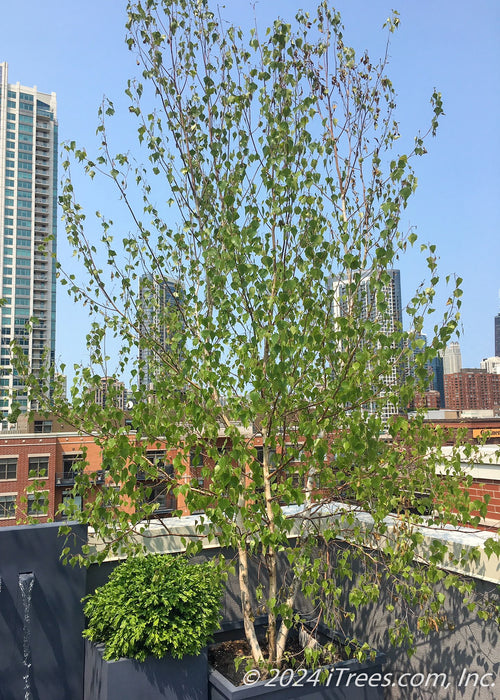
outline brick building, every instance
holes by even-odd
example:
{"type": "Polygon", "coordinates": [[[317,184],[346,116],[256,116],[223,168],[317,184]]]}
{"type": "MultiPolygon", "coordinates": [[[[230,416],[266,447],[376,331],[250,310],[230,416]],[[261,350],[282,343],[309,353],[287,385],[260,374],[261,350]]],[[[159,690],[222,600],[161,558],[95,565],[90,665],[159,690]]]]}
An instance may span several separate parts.
{"type": "Polygon", "coordinates": [[[486,495],[488,500],[486,517],[481,522],[482,528],[496,530],[500,527],[500,444],[489,444],[481,447],[471,463],[470,458],[464,453],[462,464],[462,470],[471,476],[473,481],[468,490],[470,497],[475,500],[484,501],[486,495]]]}
{"type": "Polygon", "coordinates": [[[500,407],[500,374],[492,374],[483,369],[462,369],[459,373],[445,374],[444,378],[445,398],[446,409],[463,410],[486,409],[495,409],[500,407]]]}
{"type": "MultiPolygon", "coordinates": [[[[72,497],[71,490],[75,483],[75,474],[79,468],[78,463],[85,457],[85,472],[90,474],[95,490],[106,488],[120,488],[112,482],[102,468],[100,448],[96,445],[92,436],[83,436],[73,432],[35,434],[29,433],[3,432],[0,438],[0,526],[10,525],[34,517],[39,523],[57,519],[59,505],[72,497]],[[28,486],[34,487],[35,494],[25,494],[28,486]]],[[[177,509],[188,513],[181,495],[178,499],[167,489],[166,482],[149,480],[144,473],[137,473],[137,481],[151,490],[147,500],[157,504],[157,516],[168,516],[177,509]]],[[[177,451],[161,449],[156,445],[146,455],[153,461],[161,461],[167,474],[177,451]]],[[[186,462],[189,475],[189,455],[186,462]]]]}
{"type": "Polygon", "coordinates": [[[418,409],[421,408],[426,408],[430,410],[437,410],[441,408],[441,396],[439,391],[435,390],[430,390],[422,394],[417,394],[414,403],[414,407],[418,409]]]}
{"type": "Polygon", "coordinates": [[[470,444],[482,445],[472,465],[465,457],[461,467],[472,476],[473,482],[469,490],[470,496],[475,499],[483,500],[485,495],[489,495],[488,512],[483,524],[484,528],[497,530],[500,526],[500,417],[480,418],[473,418],[463,417],[434,419],[431,412],[427,420],[448,433],[444,440],[448,446],[454,445],[459,431],[470,444]]]}
{"type": "MultiPolygon", "coordinates": [[[[40,522],[57,519],[58,507],[66,499],[72,498],[71,490],[75,482],[75,475],[79,468],[78,463],[85,453],[85,472],[89,474],[96,494],[99,489],[120,489],[120,484],[112,483],[102,464],[101,451],[91,435],[83,436],[72,428],[50,419],[40,419],[27,424],[15,431],[3,431],[0,436],[0,526],[7,526],[33,518],[40,522]],[[35,494],[25,494],[28,487],[34,488],[35,494]]],[[[448,430],[448,444],[453,445],[458,428],[466,432],[467,439],[472,443],[485,442],[485,460],[472,468],[474,483],[470,494],[481,498],[486,494],[490,495],[487,518],[484,524],[489,527],[500,525],[500,419],[462,419],[430,421],[448,430]]],[[[157,505],[155,517],[169,517],[173,511],[179,510],[185,514],[189,512],[181,494],[177,497],[168,489],[166,481],[149,479],[145,473],[138,472],[136,476],[138,483],[147,488],[147,500],[157,505]]],[[[185,471],[181,479],[196,479],[200,487],[208,486],[202,471],[203,467],[213,468],[213,462],[204,454],[197,455],[186,453],[184,457],[185,471]]],[[[171,449],[160,441],[147,450],[146,456],[153,462],[160,463],[164,473],[173,473],[173,461],[180,449],[171,449]]],[[[300,445],[290,444],[294,455],[283,474],[284,478],[293,473],[295,463],[300,463],[300,445]]],[[[255,446],[257,460],[262,460],[262,440],[259,435],[249,435],[249,441],[255,446]]],[[[221,431],[216,446],[221,454],[226,448],[226,438],[221,431]]],[[[126,498],[122,507],[127,509],[126,498]]]]}
{"type": "MultiPolygon", "coordinates": [[[[0,433],[0,526],[7,526],[33,518],[42,523],[58,518],[58,508],[64,500],[72,498],[71,490],[75,483],[75,477],[84,458],[84,471],[90,475],[95,494],[101,488],[119,489],[120,485],[113,483],[103,467],[101,450],[91,435],[81,435],[71,427],[53,419],[42,419],[29,422],[25,413],[17,429],[0,433]],[[36,494],[26,494],[28,486],[36,494]]],[[[182,495],[176,497],[168,487],[168,479],[151,479],[143,472],[136,472],[137,483],[147,488],[147,501],[156,504],[155,516],[168,517],[178,509],[184,514],[189,513],[182,495]]],[[[158,441],[145,454],[151,462],[157,463],[166,474],[173,474],[173,461],[180,450],[170,448],[158,441]]],[[[188,453],[184,455],[185,471],[181,479],[196,479],[201,487],[205,484],[201,471],[204,465],[213,466],[211,460],[202,455],[198,457],[188,453]]],[[[226,438],[222,436],[217,440],[218,450],[223,451],[226,438]]],[[[123,502],[123,508],[127,510],[126,497],[123,502]]]]}
{"type": "Polygon", "coordinates": [[[101,462],[100,451],[91,438],[86,438],[74,433],[25,433],[10,431],[3,431],[0,438],[0,525],[9,525],[15,522],[26,520],[26,516],[35,517],[41,522],[55,519],[58,507],[64,500],[70,497],[70,490],[74,483],[74,467],[83,454],[83,449],[87,450],[88,469],[97,472],[101,462]],[[35,487],[35,494],[25,495],[28,486],[35,487]]]}
{"type": "MultiPolygon", "coordinates": [[[[500,450],[500,417],[468,417],[457,415],[453,417],[449,415],[445,417],[437,417],[431,410],[427,415],[427,422],[431,423],[437,427],[443,428],[448,433],[447,438],[444,444],[450,445],[455,444],[458,430],[465,436],[466,441],[472,444],[484,444],[497,446],[500,450]]],[[[451,411],[446,411],[445,414],[451,414],[451,411]]]]}

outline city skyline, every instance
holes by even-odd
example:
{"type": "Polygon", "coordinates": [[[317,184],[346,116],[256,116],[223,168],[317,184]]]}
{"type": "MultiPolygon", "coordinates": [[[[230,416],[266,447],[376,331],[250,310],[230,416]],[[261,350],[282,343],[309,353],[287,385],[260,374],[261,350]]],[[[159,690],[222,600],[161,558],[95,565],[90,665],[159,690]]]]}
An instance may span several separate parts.
{"type": "MultiPolygon", "coordinates": [[[[491,89],[500,52],[497,39],[500,22],[500,8],[496,2],[480,0],[473,13],[447,0],[437,7],[429,2],[399,4],[401,27],[392,40],[390,71],[399,99],[403,151],[420,128],[424,132],[430,118],[429,98],[435,85],[443,94],[445,115],[436,138],[429,143],[429,154],[415,165],[420,188],[404,215],[403,227],[415,226],[422,242],[436,242],[442,275],[455,273],[464,278],[462,317],[464,334],[459,338],[464,366],[479,366],[480,359],[494,355],[493,320],[498,308],[499,277],[496,263],[499,249],[497,226],[499,175],[496,165],[500,148],[494,118],[500,104],[497,92],[491,89]],[[475,85],[477,100],[464,99],[465,84],[475,85]]],[[[123,95],[127,77],[137,74],[135,58],[124,46],[125,8],[121,3],[90,3],[68,9],[60,0],[50,0],[42,6],[29,0],[20,8],[9,8],[9,21],[0,32],[1,59],[10,63],[10,81],[57,92],[61,141],[72,139],[94,151],[96,144],[97,109],[104,93],[114,100],[120,114],[111,127],[116,152],[133,146],[134,136],[125,114],[129,110],[123,95]],[[25,39],[20,45],[8,27],[22,21],[25,39]]],[[[374,58],[383,55],[386,35],[381,26],[390,13],[393,2],[342,1],[335,4],[344,19],[346,40],[360,52],[367,47],[374,58]]],[[[69,365],[84,359],[86,318],[81,308],[76,315],[73,303],[59,287],[56,359],[69,365]],[[80,356],[74,354],[74,347],[82,348],[80,356]]],[[[403,303],[408,303],[414,288],[425,278],[425,264],[414,251],[400,261],[403,303]]],[[[256,13],[261,28],[276,15],[289,18],[298,8],[311,9],[316,5],[310,0],[278,0],[274,3],[256,3],[256,13]]],[[[106,215],[106,196],[75,170],[75,189],[91,213],[102,207],[106,215]]],[[[247,28],[253,24],[251,2],[235,0],[222,14],[247,28]]],[[[63,226],[59,224],[60,259],[64,265],[72,265],[63,226]]],[[[444,308],[447,296],[444,292],[436,305],[439,310],[444,308]]],[[[111,217],[115,218],[115,202],[111,202],[111,217]]]]}

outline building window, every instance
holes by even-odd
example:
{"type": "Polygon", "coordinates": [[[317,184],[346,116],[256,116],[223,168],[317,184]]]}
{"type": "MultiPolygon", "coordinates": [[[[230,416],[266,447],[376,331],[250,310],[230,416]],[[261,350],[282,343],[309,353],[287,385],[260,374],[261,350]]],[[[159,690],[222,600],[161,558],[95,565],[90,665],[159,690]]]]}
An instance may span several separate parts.
{"type": "Polygon", "coordinates": [[[34,433],[50,433],[52,430],[52,420],[34,420],[34,433]]]}
{"type": "Polygon", "coordinates": [[[231,451],[231,446],[229,441],[228,440],[224,440],[223,444],[217,445],[217,450],[220,456],[226,454],[231,451]]]}
{"type": "MultiPolygon", "coordinates": [[[[160,477],[164,473],[169,476],[173,476],[174,470],[172,464],[166,464],[166,454],[165,450],[156,450],[152,451],[147,451],[146,456],[147,460],[154,466],[154,471],[151,478],[158,478],[158,472],[160,477]]],[[[151,473],[148,465],[148,475],[151,473]]]]}
{"type": "Polygon", "coordinates": [[[150,450],[146,452],[146,456],[147,460],[159,468],[163,467],[165,463],[165,458],[166,454],[164,450],[150,450]]]}
{"type": "Polygon", "coordinates": [[[0,458],[0,480],[16,479],[17,475],[17,457],[10,458],[0,458]]]}
{"type": "Polygon", "coordinates": [[[16,498],[16,494],[11,494],[9,495],[0,495],[0,519],[11,518],[15,518],[16,498]]]}
{"type": "Polygon", "coordinates": [[[29,457],[29,478],[43,478],[48,476],[49,460],[49,456],[43,456],[41,457],[29,457]]]}
{"type": "Polygon", "coordinates": [[[168,486],[162,485],[158,485],[150,488],[150,494],[147,498],[147,502],[150,504],[157,504],[157,508],[154,512],[153,517],[167,515],[176,510],[177,504],[175,495],[170,492],[168,486]]]}
{"type": "Polygon", "coordinates": [[[203,452],[196,453],[196,451],[190,451],[190,471],[191,477],[197,481],[199,486],[203,487],[205,482],[202,471],[204,465],[203,452]]]}
{"type": "Polygon", "coordinates": [[[203,467],[204,463],[203,453],[201,451],[197,454],[194,450],[190,452],[190,464],[191,468],[194,468],[203,467]]]}
{"type": "MultiPolygon", "coordinates": [[[[272,469],[276,467],[277,458],[277,454],[275,449],[269,448],[269,465],[272,469]]],[[[264,464],[264,446],[257,446],[256,448],[257,456],[257,460],[260,464],[264,464]]]]}
{"type": "Polygon", "coordinates": [[[27,499],[27,515],[36,516],[40,516],[47,515],[48,511],[48,491],[39,491],[39,492],[28,494],[27,499]]]}
{"type": "Polygon", "coordinates": [[[112,509],[120,504],[120,488],[119,486],[108,484],[110,485],[103,485],[101,489],[101,493],[103,498],[103,504],[106,509],[112,509]]]}
{"type": "Polygon", "coordinates": [[[83,501],[81,495],[73,495],[71,491],[64,491],[62,494],[62,503],[66,511],[76,510],[81,512],[83,505],[83,501]]]}
{"type": "Polygon", "coordinates": [[[77,470],[75,465],[82,460],[82,453],[73,453],[69,454],[63,454],[63,469],[65,477],[69,478],[74,477],[77,470]]]}

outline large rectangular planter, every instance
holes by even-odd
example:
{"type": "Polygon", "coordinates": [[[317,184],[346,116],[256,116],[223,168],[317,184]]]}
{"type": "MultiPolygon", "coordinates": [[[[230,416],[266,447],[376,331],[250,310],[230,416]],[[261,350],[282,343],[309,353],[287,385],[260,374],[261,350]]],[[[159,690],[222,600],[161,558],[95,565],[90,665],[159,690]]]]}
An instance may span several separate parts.
{"type": "Polygon", "coordinates": [[[60,557],[64,547],[69,546],[72,554],[80,553],[82,545],[87,542],[87,526],[70,522],[71,534],[66,542],[65,536],[59,536],[60,522],[33,525],[0,527],[0,700],[15,700],[29,698],[36,700],[82,700],[84,657],[84,646],[82,636],[84,618],[81,600],[85,594],[86,568],[65,566],[60,557]],[[22,593],[21,582],[24,577],[31,579],[31,585],[22,593]]]}
{"type": "Polygon", "coordinates": [[[207,700],[208,694],[207,676],[208,666],[206,649],[198,656],[187,656],[182,659],[175,659],[169,656],[159,659],[150,656],[144,663],[131,659],[120,659],[116,661],[107,661],[103,659],[104,647],[85,640],[84,700],[207,700]]]}
{"type": "MultiPolygon", "coordinates": [[[[383,700],[385,680],[381,669],[386,659],[384,654],[378,652],[375,659],[361,663],[352,659],[341,662],[332,667],[324,667],[325,678],[320,679],[317,672],[302,670],[294,673],[290,670],[272,673],[270,677],[262,681],[258,680],[259,672],[251,671],[246,685],[236,686],[215,669],[209,667],[208,690],[208,700],[245,700],[253,698],[261,698],[265,700],[291,700],[296,699],[319,700],[383,700]]],[[[224,638],[236,638],[234,632],[224,635],[224,638]]],[[[215,634],[217,640],[221,641],[223,637],[215,634]]]]}

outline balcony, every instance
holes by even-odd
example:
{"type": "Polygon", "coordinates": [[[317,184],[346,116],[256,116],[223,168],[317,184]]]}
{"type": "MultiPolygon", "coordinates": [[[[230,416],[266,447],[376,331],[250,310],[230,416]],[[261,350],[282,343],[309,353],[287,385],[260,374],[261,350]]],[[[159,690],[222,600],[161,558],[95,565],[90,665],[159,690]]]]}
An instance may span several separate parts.
{"type": "Polygon", "coordinates": [[[67,472],[62,472],[56,473],[56,486],[71,486],[75,484],[75,476],[74,472],[70,471],[65,471],[67,472]]]}
{"type": "Polygon", "coordinates": [[[146,499],[147,503],[158,506],[151,517],[161,517],[168,516],[177,509],[177,500],[174,494],[167,490],[164,484],[153,486],[150,496],[146,499]]]}
{"type": "Polygon", "coordinates": [[[167,516],[175,511],[176,507],[171,507],[166,504],[160,503],[159,507],[155,510],[154,516],[159,517],[163,516],[167,516]]]}

